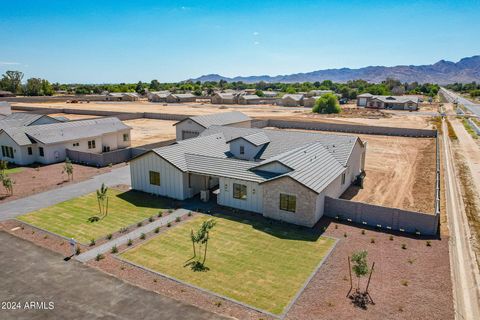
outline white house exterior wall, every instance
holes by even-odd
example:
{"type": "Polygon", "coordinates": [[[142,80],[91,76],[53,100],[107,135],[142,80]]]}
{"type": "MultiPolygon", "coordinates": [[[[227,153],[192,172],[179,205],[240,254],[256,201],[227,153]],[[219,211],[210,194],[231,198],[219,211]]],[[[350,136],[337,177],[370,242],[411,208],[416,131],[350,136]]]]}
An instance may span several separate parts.
{"type": "Polygon", "coordinates": [[[130,166],[132,188],[136,190],[182,200],[186,199],[186,190],[184,190],[184,173],[154,153],[148,153],[131,161],[130,166]],[[150,184],[149,171],[160,172],[160,186],[152,185],[150,184]]]}
{"type": "Polygon", "coordinates": [[[263,145],[260,146],[256,146],[249,142],[241,138],[235,140],[230,142],[230,151],[235,157],[239,159],[253,161],[255,156],[256,156],[261,149],[262,149],[263,145]],[[244,148],[244,155],[240,154],[240,147],[243,146],[244,148]]]}
{"type": "Polygon", "coordinates": [[[217,203],[221,205],[236,208],[242,210],[250,211],[259,213],[263,213],[263,187],[257,183],[248,181],[234,179],[228,178],[220,177],[219,182],[219,193],[217,199],[217,203]],[[246,185],[247,189],[247,199],[243,200],[241,199],[237,199],[233,197],[233,185],[234,183],[246,185]]]}
{"type": "Polygon", "coordinates": [[[199,134],[205,130],[205,128],[194,121],[188,119],[181,122],[176,125],[176,140],[178,141],[183,140],[182,133],[183,131],[194,132],[198,132],[199,134]]]}
{"type": "Polygon", "coordinates": [[[258,167],[259,170],[276,173],[282,174],[290,171],[292,170],[281,163],[276,161],[274,161],[267,164],[258,167]]]}
{"type": "Polygon", "coordinates": [[[360,106],[366,106],[367,104],[367,98],[358,98],[357,105],[360,106]]]}
{"type": "Polygon", "coordinates": [[[23,165],[28,164],[28,160],[25,155],[27,154],[26,150],[24,154],[21,146],[19,146],[11,139],[9,135],[4,132],[3,131],[0,135],[0,146],[8,146],[13,148],[14,153],[14,157],[13,159],[8,157],[3,157],[3,155],[0,150],[0,158],[16,164],[23,165]]]}

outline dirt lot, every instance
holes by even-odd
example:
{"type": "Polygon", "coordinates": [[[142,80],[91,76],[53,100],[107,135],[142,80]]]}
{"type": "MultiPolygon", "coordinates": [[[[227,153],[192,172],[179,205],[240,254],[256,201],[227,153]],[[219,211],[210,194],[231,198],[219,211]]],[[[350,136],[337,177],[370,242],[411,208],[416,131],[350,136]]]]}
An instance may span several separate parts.
{"type": "Polygon", "coordinates": [[[76,114],[58,113],[54,113],[56,114],[49,114],[49,116],[54,117],[64,117],[70,120],[80,120],[89,119],[98,118],[98,116],[88,115],[76,114]]]}
{"type": "Polygon", "coordinates": [[[366,177],[364,181],[364,188],[350,187],[342,197],[351,200],[428,213],[433,213],[434,209],[435,163],[435,140],[430,138],[413,138],[366,135],[359,135],[362,140],[367,141],[366,164],[366,177]]]}
{"type": "MultiPolygon", "coordinates": [[[[61,187],[70,184],[86,180],[93,176],[103,173],[110,172],[111,168],[107,167],[103,168],[96,168],[74,164],[74,181],[69,182],[66,174],[62,174],[64,163],[57,163],[36,168],[32,167],[23,167],[20,172],[8,174],[15,183],[13,189],[14,193],[13,196],[7,196],[4,188],[0,188],[0,203],[6,202],[25,197],[34,194],[61,187]]],[[[123,164],[119,164],[112,167],[113,168],[125,165],[123,164]]]]}
{"type": "Polygon", "coordinates": [[[301,107],[287,107],[268,105],[217,105],[196,103],[180,104],[171,104],[165,105],[161,103],[151,103],[143,101],[137,102],[94,102],[86,104],[50,103],[22,103],[18,105],[58,108],[67,108],[83,110],[105,110],[125,112],[151,112],[192,115],[200,115],[220,112],[235,111],[241,111],[252,117],[261,118],[276,118],[292,120],[294,119],[331,121],[336,122],[385,126],[405,127],[414,128],[429,128],[428,116],[413,112],[398,113],[392,114],[387,112],[371,109],[359,108],[351,104],[342,106],[343,112],[336,116],[316,114],[311,113],[310,109],[301,107]]]}
{"type": "Polygon", "coordinates": [[[123,122],[132,128],[131,135],[131,140],[132,146],[139,146],[147,144],[150,144],[171,139],[175,139],[175,127],[172,125],[178,121],[157,120],[153,119],[136,119],[134,120],[128,120],[123,122]]]}

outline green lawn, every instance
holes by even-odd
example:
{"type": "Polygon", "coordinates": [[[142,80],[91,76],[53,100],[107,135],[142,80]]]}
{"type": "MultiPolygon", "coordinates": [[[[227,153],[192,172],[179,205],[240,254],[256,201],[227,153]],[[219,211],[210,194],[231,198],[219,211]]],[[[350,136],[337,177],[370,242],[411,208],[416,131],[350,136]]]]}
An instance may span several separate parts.
{"type": "Polygon", "coordinates": [[[196,229],[206,217],[202,216],[195,218],[175,227],[137,247],[122,253],[121,257],[132,262],[203,288],[275,314],[281,314],[315,268],[333,245],[335,240],[321,236],[313,230],[280,223],[269,224],[264,220],[256,219],[252,221],[220,215],[216,215],[217,224],[210,234],[206,264],[208,271],[196,272],[184,264],[192,257],[192,244],[190,240],[190,229],[196,229]]]}
{"type": "Polygon", "coordinates": [[[99,215],[98,203],[95,192],[93,193],[60,203],[56,205],[46,208],[18,217],[18,219],[60,235],[73,238],[82,243],[88,244],[91,239],[98,239],[114,232],[119,231],[120,228],[128,226],[157,214],[162,209],[168,208],[164,199],[133,191],[124,192],[114,189],[109,189],[108,193],[109,197],[109,207],[107,216],[99,221],[91,223],[87,218],[99,215]]]}
{"type": "Polygon", "coordinates": [[[12,168],[5,170],[6,175],[7,174],[12,174],[21,172],[25,169],[21,167],[14,167],[16,168],[12,168]]]}

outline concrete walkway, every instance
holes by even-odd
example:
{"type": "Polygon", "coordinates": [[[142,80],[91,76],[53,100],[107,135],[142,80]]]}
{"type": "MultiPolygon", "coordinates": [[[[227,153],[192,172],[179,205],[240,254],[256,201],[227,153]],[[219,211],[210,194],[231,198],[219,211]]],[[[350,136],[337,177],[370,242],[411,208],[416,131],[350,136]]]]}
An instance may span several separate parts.
{"type": "Polygon", "coordinates": [[[112,186],[120,184],[125,184],[130,185],[130,171],[129,166],[114,169],[110,172],[98,175],[84,181],[30,196],[5,203],[0,205],[0,221],[14,218],[20,215],[27,213],[46,207],[83,195],[93,192],[99,188],[103,182],[108,186],[112,186]]]}
{"type": "Polygon", "coordinates": [[[156,228],[165,225],[170,222],[174,222],[177,217],[181,217],[188,214],[189,210],[184,209],[180,208],[182,209],[178,209],[164,217],[158,219],[144,226],[138,228],[128,233],[101,245],[76,256],[76,260],[83,262],[93,259],[99,254],[103,254],[110,251],[113,246],[120,246],[127,243],[129,239],[133,240],[139,238],[142,233],[147,233],[152,231],[156,228]]]}

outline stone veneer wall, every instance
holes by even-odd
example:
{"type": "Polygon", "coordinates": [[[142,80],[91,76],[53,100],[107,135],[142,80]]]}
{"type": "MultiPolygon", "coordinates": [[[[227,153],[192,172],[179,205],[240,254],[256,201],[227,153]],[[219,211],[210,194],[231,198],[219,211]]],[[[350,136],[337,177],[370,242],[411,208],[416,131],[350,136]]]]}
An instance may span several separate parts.
{"type": "Polygon", "coordinates": [[[266,217],[278,220],[282,220],[291,223],[304,226],[312,227],[317,222],[315,218],[316,202],[317,194],[311,190],[307,188],[290,178],[284,177],[263,184],[264,191],[263,214],[266,217]],[[280,193],[292,195],[296,195],[296,212],[292,212],[280,210],[280,193]]]}

